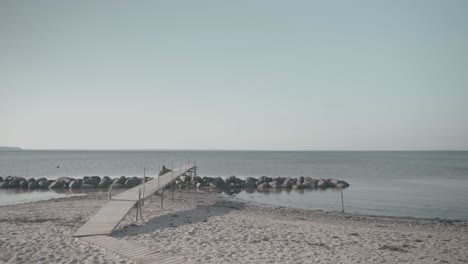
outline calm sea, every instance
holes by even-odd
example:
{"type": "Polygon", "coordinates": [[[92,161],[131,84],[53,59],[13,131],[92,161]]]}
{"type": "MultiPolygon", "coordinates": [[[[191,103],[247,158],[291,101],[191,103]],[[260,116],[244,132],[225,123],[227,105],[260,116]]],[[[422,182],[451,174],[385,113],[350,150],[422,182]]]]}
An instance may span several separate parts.
{"type": "MultiPolygon", "coordinates": [[[[159,167],[163,165],[176,167],[188,160],[196,160],[200,176],[226,176],[235,175],[240,177],[255,176],[310,176],[316,178],[335,178],[348,181],[351,185],[344,193],[345,212],[365,214],[420,217],[429,218],[468,219],[468,152],[455,151],[405,152],[377,152],[273,151],[38,151],[0,151],[0,176],[13,175],[27,177],[46,177],[51,179],[62,176],[81,177],[86,175],[113,176],[142,176],[144,167],[149,168],[147,175],[156,175],[159,167]]],[[[240,199],[275,205],[309,209],[319,209],[327,211],[341,211],[341,197],[339,192],[328,190],[324,191],[304,190],[261,193],[251,193],[241,192],[235,196],[240,199]]],[[[35,195],[28,193],[11,198],[11,193],[0,189],[0,204],[8,195],[10,203],[12,199],[24,200],[24,195],[35,195]]]]}

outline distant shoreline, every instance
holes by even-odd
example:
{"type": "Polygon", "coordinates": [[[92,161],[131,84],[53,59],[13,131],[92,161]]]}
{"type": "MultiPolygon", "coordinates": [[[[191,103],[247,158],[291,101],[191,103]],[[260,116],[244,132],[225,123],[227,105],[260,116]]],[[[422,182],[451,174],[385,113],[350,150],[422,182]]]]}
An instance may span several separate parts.
{"type": "Polygon", "coordinates": [[[24,150],[18,147],[12,147],[0,146],[0,151],[19,151],[24,150]]]}
{"type": "Polygon", "coordinates": [[[334,152],[367,152],[382,153],[389,152],[387,153],[398,152],[468,152],[468,149],[445,149],[423,150],[270,150],[228,149],[24,149],[16,147],[0,147],[0,151],[5,150],[9,150],[36,151],[80,151],[87,152],[85,151],[94,152],[92,151],[100,152],[98,151],[105,152],[119,151],[126,152],[136,151],[147,152],[168,152],[166,151],[182,152],[186,151],[191,152],[319,152],[327,153],[334,152]]]}

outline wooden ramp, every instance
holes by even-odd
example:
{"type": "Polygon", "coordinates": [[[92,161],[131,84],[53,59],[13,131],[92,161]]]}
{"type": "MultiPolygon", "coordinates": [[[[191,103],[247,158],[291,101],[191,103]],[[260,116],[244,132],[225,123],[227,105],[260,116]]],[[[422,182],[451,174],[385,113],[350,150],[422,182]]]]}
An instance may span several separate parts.
{"type": "Polygon", "coordinates": [[[155,193],[162,190],[168,185],[187,172],[195,168],[195,164],[189,163],[183,166],[149,181],[144,184],[144,189],[142,184],[121,193],[115,196],[106,204],[77,231],[74,235],[82,240],[113,252],[117,254],[128,258],[139,263],[162,263],[171,264],[184,263],[180,259],[162,254],[151,249],[121,239],[117,239],[110,236],[112,232],[129,212],[137,204],[140,190],[145,191],[141,199],[146,199],[155,193]]]}
{"type": "Polygon", "coordinates": [[[126,240],[118,239],[108,236],[96,235],[98,236],[90,236],[79,238],[82,240],[89,243],[107,250],[114,253],[130,259],[138,263],[150,263],[173,264],[181,264],[185,262],[181,259],[167,255],[163,253],[156,252],[152,249],[142,246],[136,244],[126,240]]]}
{"type": "MultiPolygon", "coordinates": [[[[121,193],[115,196],[92,217],[73,235],[76,237],[99,235],[110,235],[114,229],[136,204],[138,200],[139,191],[143,189],[143,183],[137,186],[121,193]]],[[[145,189],[144,196],[141,198],[145,199],[162,189],[173,181],[196,166],[190,163],[158,177],[160,178],[153,179],[145,183],[145,189]]]]}

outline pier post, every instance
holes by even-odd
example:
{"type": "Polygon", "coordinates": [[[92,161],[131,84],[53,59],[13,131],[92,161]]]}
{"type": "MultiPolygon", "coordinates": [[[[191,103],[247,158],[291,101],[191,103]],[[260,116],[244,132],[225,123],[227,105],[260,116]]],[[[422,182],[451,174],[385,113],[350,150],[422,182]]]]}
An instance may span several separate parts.
{"type": "Polygon", "coordinates": [[[343,196],[342,187],[340,186],[341,197],[342,209],[342,213],[346,212],[344,210],[344,203],[343,196]]]}
{"type": "Polygon", "coordinates": [[[141,190],[139,187],[138,200],[136,204],[136,223],[138,223],[139,206],[140,202],[141,194],[141,190]]]}
{"type": "Polygon", "coordinates": [[[164,189],[161,191],[160,200],[160,209],[163,210],[163,203],[164,189]]]}
{"type": "Polygon", "coordinates": [[[175,200],[174,199],[174,183],[172,183],[172,186],[171,191],[172,189],[171,194],[171,201],[175,200]]]}
{"type": "Polygon", "coordinates": [[[110,202],[111,198],[112,185],[110,185],[109,188],[108,193],[108,197],[107,202],[110,202]]]}
{"type": "MultiPolygon", "coordinates": [[[[145,192],[145,188],[146,176],[146,168],[144,168],[143,181],[143,193],[142,197],[144,198],[145,192]]],[[[144,199],[143,200],[141,205],[144,205],[144,199]]]]}

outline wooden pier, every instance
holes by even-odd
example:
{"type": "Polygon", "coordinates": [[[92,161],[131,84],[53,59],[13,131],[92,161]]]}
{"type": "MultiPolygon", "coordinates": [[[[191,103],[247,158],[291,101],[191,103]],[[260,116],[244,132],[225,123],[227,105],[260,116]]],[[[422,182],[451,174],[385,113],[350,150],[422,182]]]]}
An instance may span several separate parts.
{"type": "Polygon", "coordinates": [[[139,202],[162,190],[181,176],[189,172],[196,170],[196,165],[193,163],[188,163],[182,166],[153,179],[112,197],[107,204],[106,204],[73,235],[87,242],[111,251],[115,253],[131,259],[139,263],[183,263],[179,259],[156,252],[148,248],[128,242],[123,240],[110,237],[112,232],[129,212],[133,208],[138,205],[139,202]]]}

